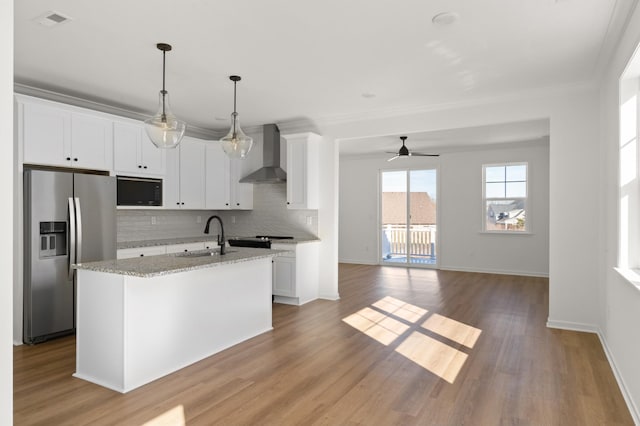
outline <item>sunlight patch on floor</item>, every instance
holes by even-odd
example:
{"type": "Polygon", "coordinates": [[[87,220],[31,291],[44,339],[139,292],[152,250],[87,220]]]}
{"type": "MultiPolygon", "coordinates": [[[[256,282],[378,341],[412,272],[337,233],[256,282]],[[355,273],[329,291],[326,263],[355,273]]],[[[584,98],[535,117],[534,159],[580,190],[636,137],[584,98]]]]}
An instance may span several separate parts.
{"type": "Polygon", "coordinates": [[[467,359],[468,355],[441,342],[417,332],[413,332],[397,347],[396,351],[422,367],[452,384],[455,380],[460,370],[467,359]]]}
{"type": "Polygon", "coordinates": [[[162,414],[147,422],[141,426],[185,426],[186,424],[184,413],[184,408],[182,405],[178,405],[162,414]]]}
{"type": "Polygon", "coordinates": [[[374,303],[373,306],[405,320],[414,323],[423,317],[428,311],[424,309],[411,304],[405,303],[398,299],[388,296],[374,303]]]}
{"type": "Polygon", "coordinates": [[[433,313],[422,325],[423,328],[445,337],[469,348],[473,348],[482,331],[476,328],[449,318],[433,313]]]}
{"type": "Polygon", "coordinates": [[[397,337],[409,329],[409,326],[402,323],[379,312],[367,307],[343,319],[343,321],[386,346],[395,341],[397,337]]]}
{"type": "Polygon", "coordinates": [[[425,318],[430,311],[388,296],[377,301],[371,305],[374,309],[366,307],[344,318],[342,321],[386,346],[397,341],[396,352],[404,356],[428,371],[440,377],[450,383],[454,382],[469,355],[449,345],[424,334],[426,330],[471,349],[474,347],[481,334],[482,330],[444,316],[434,313],[419,325],[419,321],[425,318]]]}

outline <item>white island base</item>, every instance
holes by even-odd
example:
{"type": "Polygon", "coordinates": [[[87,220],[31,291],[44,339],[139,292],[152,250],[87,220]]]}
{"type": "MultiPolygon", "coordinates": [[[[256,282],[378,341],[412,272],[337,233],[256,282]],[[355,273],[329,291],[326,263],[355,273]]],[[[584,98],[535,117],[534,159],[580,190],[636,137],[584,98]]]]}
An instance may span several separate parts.
{"type": "Polygon", "coordinates": [[[123,393],[127,392],[243,341],[272,329],[271,295],[272,291],[271,273],[272,267],[271,257],[256,260],[149,277],[141,277],[79,269],[77,292],[77,327],[76,372],[74,376],[123,393]]]}

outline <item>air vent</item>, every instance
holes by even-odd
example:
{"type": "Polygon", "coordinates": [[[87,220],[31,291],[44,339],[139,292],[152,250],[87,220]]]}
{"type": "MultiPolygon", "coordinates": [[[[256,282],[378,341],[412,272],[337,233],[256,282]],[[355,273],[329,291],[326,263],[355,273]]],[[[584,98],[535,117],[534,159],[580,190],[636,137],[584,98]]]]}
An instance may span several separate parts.
{"type": "Polygon", "coordinates": [[[50,11],[35,19],[35,22],[47,27],[52,27],[66,22],[71,20],[70,17],[58,12],[50,11]]]}

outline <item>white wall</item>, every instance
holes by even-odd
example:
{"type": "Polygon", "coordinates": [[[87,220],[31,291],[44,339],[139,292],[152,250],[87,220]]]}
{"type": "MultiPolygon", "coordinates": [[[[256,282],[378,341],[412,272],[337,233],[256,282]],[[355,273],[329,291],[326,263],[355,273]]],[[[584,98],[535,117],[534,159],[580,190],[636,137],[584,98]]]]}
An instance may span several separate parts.
{"type": "Polygon", "coordinates": [[[438,217],[439,265],[440,269],[447,269],[543,276],[548,275],[549,245],[549,147],[546,140],[463,151],[443,153],[438,159],[414,157],[402,162],[389,163],[385,159],[356,159],[342,156],[340,164],[340,262],[348,262],[374,264],[378,262],[378,229],[377,220],[379,209],[379,170],[383,169],[439,167],[438,217]],[[502,162],[529,162],[529,205],[527,216],[532,232],[525,235],[501,235],[482,233],[482,165],[502,162]]]}
{"type": "Polygon", "coordinates": [[[0,233],[3,237],[3,242],[0,246],[0,420],[0,424],[12,424],[13,408],[13,373],[12,356],[13,352],[12,337],[13,310],[12,306],[13,268],[13,245],[9,242],[13,241],[13,176],[14,162],[13,155],[7,155],[14,150],[7,147],[13,146],[13,1],[2,1],[0,5],[0,51],[2,51],[2,61],[0,61],[0,139],[5,146],[5,155],[0,157],[0,192],[2,193],[3,207],[0,211],[0,233]]]}
{"type": "Polygon", "coordinates": [[[615,372],[636,423],[640,425],[640,369],[637,364],[640,357],[640,342],[638,328],[640,324],[640,290],[618,274],[614,269],[618,261],[618,149],[619,143],[618,82],[627,64],[640,42],[640,8],[636,8],[629,20],[629,24],[603,77],[600,94],[600,107],[601,129],[599,152],[602,159],[600,194],[601,215],[600,226],[602,236],[598,252],[599,261],[598,316],[601,335],[607,354],[615,372]]]}

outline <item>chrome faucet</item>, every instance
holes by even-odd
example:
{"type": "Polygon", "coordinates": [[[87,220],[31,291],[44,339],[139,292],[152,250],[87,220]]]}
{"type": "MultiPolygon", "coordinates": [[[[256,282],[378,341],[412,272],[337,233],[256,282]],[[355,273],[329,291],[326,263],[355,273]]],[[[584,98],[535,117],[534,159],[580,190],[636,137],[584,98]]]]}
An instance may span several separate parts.
{"type": "Polygon", "coordinates": [[[217,219],[220,225],[220,232],[217,242],[220,247],[220,255],[225,255],[225,248],[226,244],[222,219],[218,215],[214,215],[209,217],[206,223],[204,231],[205,234],[209,234],[209,229],[210,223],[213,218],[217,219]]]}

